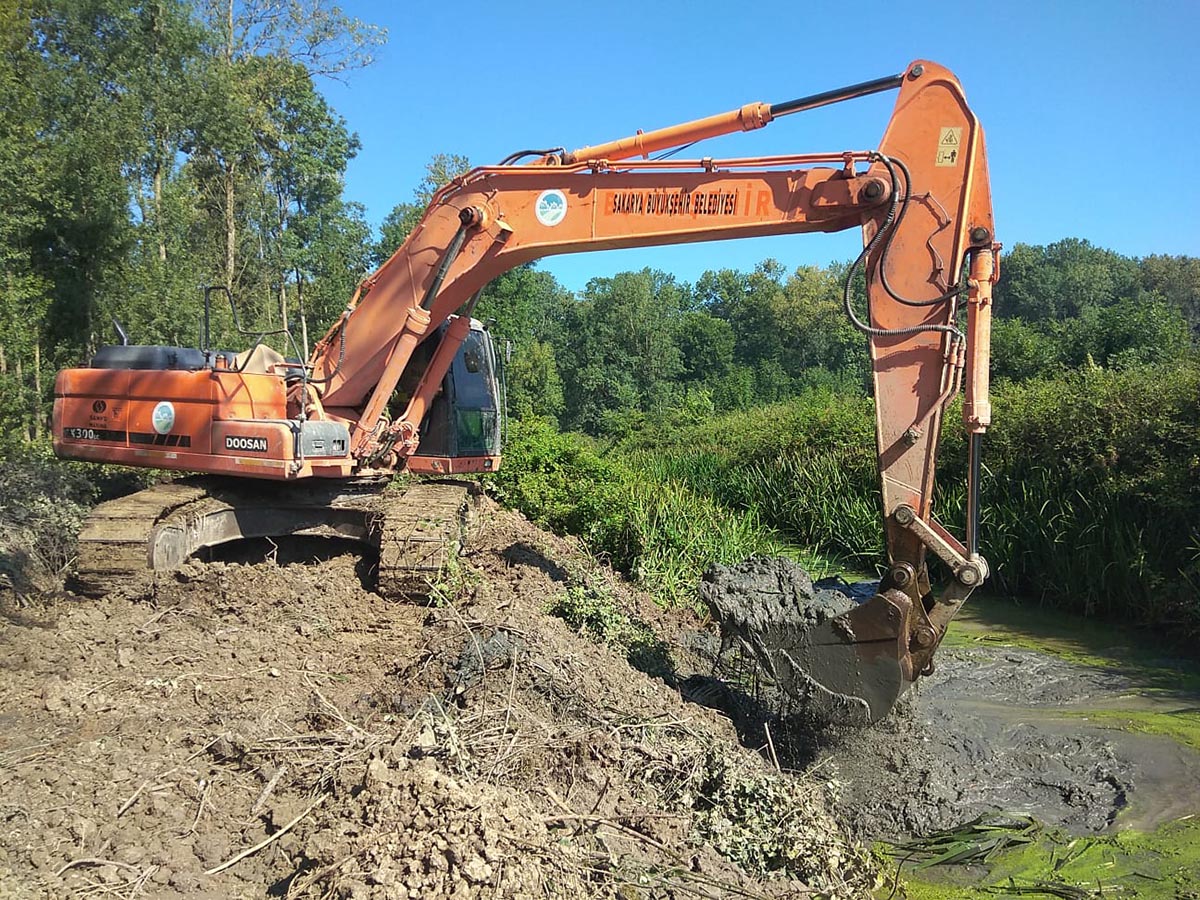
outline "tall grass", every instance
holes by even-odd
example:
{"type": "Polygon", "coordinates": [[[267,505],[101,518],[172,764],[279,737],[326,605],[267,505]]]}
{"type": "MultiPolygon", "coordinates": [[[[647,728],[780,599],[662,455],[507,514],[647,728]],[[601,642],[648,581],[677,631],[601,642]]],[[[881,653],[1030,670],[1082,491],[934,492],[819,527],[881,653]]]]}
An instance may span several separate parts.
{"type": "MultiPolygon", "coordinates": [[[[986,442],[981,544],[993,568],[993,587],[1051,605],[1147,622],[1175,624],[1200,634],[1200,366],[1195,363],[1122,372],[1091,370],[1000,389],[995,396],[996,422],[986,442]]],[[[645,433],[618,448],[618,457],[638,474],[662,485],[681,485],[728,508],[746,511],[787,540],[866,569],[883,562],[871,409],[868,401],[825,391],[742,414],[720,417],[684,431],[645,433]]],[[[965,512],[966,445],[954,412],[946,419],[935,511],[941,520],[960,534],[965,512]]]]}
{"type": "Polygon", "coordinates": [[[616,460],[602,458],[583,437],[558,433],[550,424],[536,419],[513,423],[504,466],[492,482],[492,489],[501,501],[517,509],[542,526],[581,537],[591,552],[634,578],[666,604],[694,603],[700,574],[714,563],[733,563],[754,555],[792,556],[821,573],[827,571],[819,558],[799,552],[782,540],[755,510],[731,508],[678,480],[660,480],[616,460]]]}
{"type": "Polygon", "coordinates": [[[679,432],[646,433],[617,449],[619,457],[637,472],[661,483],[678,483],[729,508],[748,511],[790,541],[856,569],[872,569],[883,557],[875,457],[872,407],[868,399],[817,388],[788,402],[714,419],[702,425],[679,432]]]}
{"type": "MultiPolygon", "coordinates": [[[[996,425],[987,446],[988,467],[983,487],[983,521],[985,545],[1003,588],[1011,593],[1036,597],[1049,604],[1155,623],[1178,625],[1200,634],[1200,413],[1200,364],[1192,363],[1127,371],[1087,370],[1059,379],[1024,383],[999,392],[996,398],[996,425]]],[[[966,465],[962,441],[948,441],[947,470],[959,482],[966,465]]],[[[947,491],[947,506],[961,518],[962,492],[947,491]]]]}
{"type": "Polygon", "coordinates": [[[872,489],[877,479],[873,454],[866,452],[810,454],[788,449],[771,458],[746,459],[731,450],[642,450],[633,451],[622,458],[636,473],[662,485],[683,486],[726,507],[752,513],[756,521],[781,533],[787,540],[858,568],[874,566],[883,555],[879,505],[872,489]]]}

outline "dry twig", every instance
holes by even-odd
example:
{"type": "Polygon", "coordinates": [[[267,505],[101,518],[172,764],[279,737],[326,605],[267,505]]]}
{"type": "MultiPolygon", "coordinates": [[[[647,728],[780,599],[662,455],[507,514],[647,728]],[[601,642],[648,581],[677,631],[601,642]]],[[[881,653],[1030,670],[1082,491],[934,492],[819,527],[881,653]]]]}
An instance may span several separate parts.
{"type": "Polygon", "coordinates": [[[300,814],[287,823],[279,830],[257,844],[245,850],[223,863],[206,871],[205,875],[214,875],[229,868],[245,858],[268,846],[285,834],[328,798],[329,794],[323,794],[300,814]]]}
{"type": "Polygon", "coordinates": [[[225,736],[223,733],[193,753],[182,762],[153,778],[142,782],[131,797],[126,800],[117,810],[115,818],[120,818],[136,801],[151,784],[158,782],[177,771],[189,762],[209,749],[225,736]]]}
{"type": "Polygon", "coordinates": [[[87,857],[74,860],[64,865],[55,872],[55,877],[59,877],[68,870],[81,865],[112,866],[139,873],[141,872],[137,867],[130,864],[119,861],[93,857],[87,857]]]}
{"type": "Polygon", "coordinates": [[[269,780],[263,789],[250,811],[250,818],[252,819],[257,816],[262,809],[270,795],[287,769],[287,763],[281,763],[269,780]]]}

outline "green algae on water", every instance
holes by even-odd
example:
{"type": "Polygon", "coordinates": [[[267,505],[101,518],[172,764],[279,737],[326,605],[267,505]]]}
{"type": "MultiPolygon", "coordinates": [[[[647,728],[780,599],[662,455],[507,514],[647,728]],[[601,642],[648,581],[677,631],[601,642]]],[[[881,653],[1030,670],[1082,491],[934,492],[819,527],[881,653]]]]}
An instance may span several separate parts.
{"type": "MultiPolygon", "coordinates": [[[[1200,816],[1185,816],[1150,832],[1128,830],[1101,836],[1073,838],[1055,830],[1043,831],[1036,841],[1015,841],[987,857],[986,862],[929,866],[916,870],[917,862],[901,847],[889,850],[900,870],[894,896],[917,900],[989,898],[1012,896],[1075,897],[1083,898],[1116,896],[1163,900],[1200,897],[1200,816]]],[[[884,899],[891,892],[895,881],[890,873],[877,896],[884,899]]]]}

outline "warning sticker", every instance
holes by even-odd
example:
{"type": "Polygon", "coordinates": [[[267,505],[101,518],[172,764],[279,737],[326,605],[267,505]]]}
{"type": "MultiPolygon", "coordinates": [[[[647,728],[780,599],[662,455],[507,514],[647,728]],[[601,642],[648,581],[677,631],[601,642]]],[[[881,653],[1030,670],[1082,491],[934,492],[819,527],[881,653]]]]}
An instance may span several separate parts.
{"type": "Polygon", "coordinates": [[[941,167],[956,166],[959,160],[961,151],[961,141],[962,127],[941,127],[936,158],[936,166],[941,167]]]}

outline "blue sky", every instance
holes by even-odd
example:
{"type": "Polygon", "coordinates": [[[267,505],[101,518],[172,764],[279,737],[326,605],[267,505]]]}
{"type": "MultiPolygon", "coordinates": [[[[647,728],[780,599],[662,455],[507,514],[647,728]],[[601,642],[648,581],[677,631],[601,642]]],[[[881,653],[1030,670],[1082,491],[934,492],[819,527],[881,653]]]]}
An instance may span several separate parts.
{"type": "MultiPolygon", "coordinates": [[[[596,143],[762,101],[773,103],[902,71],[911,59],[928,58],[956,72],[987,135],[998,239],[1007,245],[1081,237],[1130,256],[1158,253],[1200,255],[1200,172],[1192,158],[1200,148],[1200,0],[953,3],[674,2],[512,3],[341,0],[346,13],[389,28],[389,40],[373,66],[322,88],[363,144],[347,173],[347,198],[364,204],[374,226],[398,203],[410,200],[427,161],[438,152],[465,154],[474,164],[492,164],[516,149],[596,143]]],[[[852,258],[861,244],[857,231],[834,235],[810,235],[553,257],[539,264],[572,290],[594,277],[650,265],[692,282],[707,268],[749,268],[771,256],[790,268],[852,258]]],[[[683,155],[739,156],[875,148],[891,111],[893,92],[779,119],[762,130],[705,142],[683,155]]]]}

